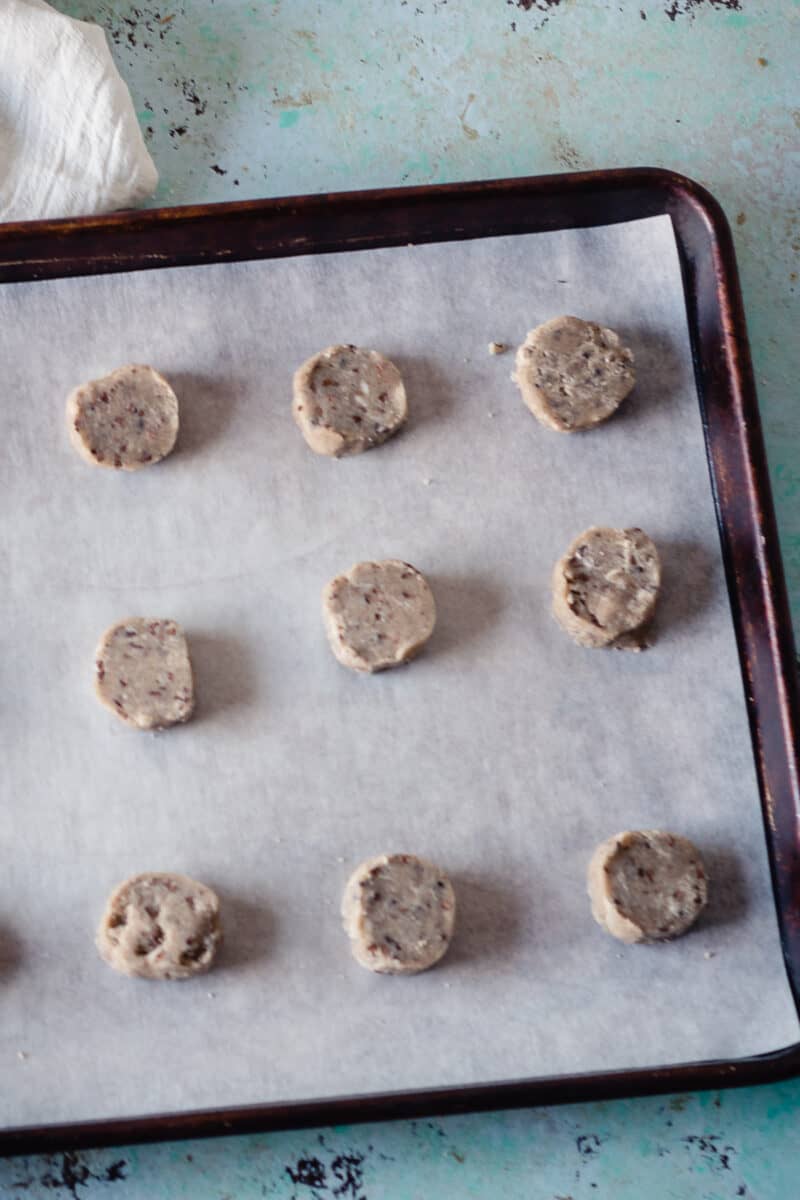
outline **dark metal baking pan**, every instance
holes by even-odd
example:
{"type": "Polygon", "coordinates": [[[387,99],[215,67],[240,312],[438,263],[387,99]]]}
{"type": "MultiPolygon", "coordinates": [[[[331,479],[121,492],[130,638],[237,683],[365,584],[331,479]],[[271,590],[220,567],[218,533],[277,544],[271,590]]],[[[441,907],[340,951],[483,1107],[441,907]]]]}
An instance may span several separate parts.
{"type": "MultiPolygon", "coordinates": [[[[736,632],[786,970],[795,1004],[800,1008],[800,903],[798,739],[798,699],[793,636],[780,556],[736,264],[729,226],[719,204],[706,190],[685,177],[658,169],[630,169],[422,188],[387,190],[114,214],[106,217],[0,226],[0,283],[328,252],[604,225],[664,214],[672,219],[682,268],[687,311],[712,486],[736,632]]],[[[0,1134],[0,1154],[10,1154],[418,1116],[741,1085],[777,1080],[800,1072],[800,1042],[773,1053],[730,1061],[709,1061],[652,1069],[517,1080],[454,1088],[371,1095],[11,1130],[0,1134]]]]}

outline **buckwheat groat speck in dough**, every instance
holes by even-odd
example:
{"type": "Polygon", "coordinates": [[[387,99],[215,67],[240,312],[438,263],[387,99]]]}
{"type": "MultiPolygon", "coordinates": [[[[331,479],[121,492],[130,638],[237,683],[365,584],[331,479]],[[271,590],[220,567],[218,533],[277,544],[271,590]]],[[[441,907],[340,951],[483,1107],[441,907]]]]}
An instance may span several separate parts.
{"type": "Polygon", "coordinates": [[[71,442],[84,459],[95,465],[132,471],[161,460],[173,450],[179,427],[178,400],[168,381],[150,366],[134,364],[121,367],[106,376],[79,386],[69,396],[67,402],[67,420],[71,442]]]}
{"type": "Polygon", "coordinates": [[[399,371],[393,363],[378,352],[349,345],[335,345],[323,350],[306,361],[294,374],[292,413],[309,447],[318,454],[339,457],[360,453],[385,441],[397,431],[406,419],[407,407],[405,388],[399,371]]]}
{"type": "Polygon", "coordinates": [[[660,560],[654,542],[639,528],[620,530],[603,527],[591,527],[573,540],[564,556],[556,564],[553,574],[553,613],[562,628],[580,645],[596,648],[613,645],[618,639],[623,646],[630,644],[626,636],[643,627],[654,614],[661,580],[660,560]]]}
{"type": "Polygon", "coordinates": [[[410,854],[391,854],[368,859],[359,866],[348,881],[343,896],[341,910],[344,927],[351,940],[351,952],[358,963],[375,973],[408,974],[420,972],[434,965],[448,949],[453,933],[455,918],[455,896],[450,881],[440,869],[431,863],[410,854]]]}
{"type": "Polygon", "coordinates": [[[326,633],[333,652],[339,662],[356,671],[372,673],[400,665],[408,661],[420,651],[433,632],[436,615],[434,598],[425,578],[416,568],[401,560],[386,560],[378,562],[361,562],[328,583],[323,590],[323,617],[326,633]]]}
{"type": "Polygon", "coordinates": [[[126,975],[159,980],[181,980],[206,971],[211,966],[222,937],[219,898],[210,888],[182,874],[157,872],[136,875],[121,883],[110,896],[97,933],[96,944],[103,959],[116,970],[126,975]]]}
{"type": "Polygon", "coordinates": [[[127,724],[146,730],[163,728],[187,721],[194,710],[194,689],[192,669],[185,635],[176,622],[157,618],[131,617],[110,627],[100,640],[95,655],[95,690],[101,702],[127,724]]]}
{"type": "Polygon", "coordinates": [[[622,832],[598,845],[589,863],[587,881],[593,917],[609,933],[626,943],[661,941],[682,935],[693,924],[707,903],[708,883],[701,855],[690,840],[668,832],[647,830],[622,832]]]}
{"type": "Polygon", "coordinates": [[[589,429],[610,417],[633,388],[635,381],[632,352],[624,346],[614,331],[572,316],[559,316],[531,330],[516,355],[514,378],[520,389],[525,404],[541,423],[561,433],[589,429]]]}

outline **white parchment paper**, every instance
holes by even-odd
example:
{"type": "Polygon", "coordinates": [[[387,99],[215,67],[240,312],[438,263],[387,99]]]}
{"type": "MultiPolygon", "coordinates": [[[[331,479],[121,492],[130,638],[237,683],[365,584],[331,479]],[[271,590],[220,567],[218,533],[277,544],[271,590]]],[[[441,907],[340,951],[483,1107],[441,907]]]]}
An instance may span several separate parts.
{"type": "Polygon", "coordinates": [[[709,485],[676,250],[667,217],[608,228],[327,256],[6,286],[0,289],[0,361],[3,383],[0,791],[0,1119],[7,1124],[59,1121],[671,1063],[773,1050],[799,1037],[780,953],[743,695],[709,485]],[[344,880],[362,857],[397,848],[433,857],[453,876],[460,906],[458,936],[440,968],[413,979],[374,977],[352,962],[337,912],[344,880]],[[636,827],[669,827],[696,840],[710,863],[713,899],[699,927],[672,945],[624,948],[591,921],[583,876],[593,845],[615,831],[636,827]],[[590,523],[643,526],[663,551],[665,578],[655,646],[644,655],[576,648],[549,616],[549,571],[571,538],[590,523]],[[127,980],[97,958],[92,937],[108,892],[125,875],[151,869],[187,871],[221,892],[228,940],[214,973],[179,985],[127,980]],[[546,431],[528,414],[509,378],[513,355],[489,356],[490,339],[518,344],[532,325],[566,311],[617,327],[634,348],[640,382],[618,416],[595,432],[567,437],[546,431]],[[403,369],[411,402],[408,429],[384,447],[341,463],[313,456],[290,419],[291,371],[313,351],[337,340],[378,347],[403,369]],[[426,653],[408,667],[370,679],[338,666],[324,641],[318,603],[324,581],[359,559],[395,556],[410,560],[431,579],[440,621],[426,653]],[[179,450],[164,463],[131,476],[90,468],[67,444],[63,400],[73,385],[129,361],[150,362],[172,379],[183,406],[179,450]],[[193,723],[155,736],[130,731],[97,704],[92,688],[93,645],[108,623],[131,614],[174,617],[188,630],[200,700],[193,723]]]}

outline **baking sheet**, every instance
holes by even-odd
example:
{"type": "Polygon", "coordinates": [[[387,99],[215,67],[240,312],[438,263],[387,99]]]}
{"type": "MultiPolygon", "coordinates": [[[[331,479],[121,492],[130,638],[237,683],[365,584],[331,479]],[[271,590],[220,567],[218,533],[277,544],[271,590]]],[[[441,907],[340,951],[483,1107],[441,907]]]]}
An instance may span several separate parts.
{"type": "Polygon", "coordinates": [[[706,465],[677,254],[666,216],[607,228],[0,287],[0,354],[4,383],[1,623],[0,1122],[54,1122],[745,1056],[797,1041],[799,1030],[781,959],[743,694],[706,465]],[[600,932],[590,918],[583,873],[594,844],[615,831],[639,827],[671,827],[701,845],[713,877],[710,909],[693,933],[670,945],[626,948],[600,932]],[[407,850],[437,859],[453,877],[460,908],[457,938],[440,968],[412,979],[374,977],[352,962],[337,910],[349,870],[381,850],[407,850]],[[549,616],[549,570],[572,537],[589,524],[642,525],[662,549],[665,579],[654,648],[643,654],[580,650],[549,616]],[[91,938],[109,890],[127,874],[148,869],[185,871],[217,888],[223,900],[227,942],[213,974],[173,986],[124,979],[97,958],[91,938]],[[509,380],[513,355],[489,356],[490,339],[517,344],[532,325],[566,311],[617,327],[635,350],[639,384],[616,418],[594,433],[561,437],[537,425],[509,380]],[[412,412],[406,431],[380,449],[339,463],[312,455],[289,418],[291,370],[312,352],[337,340],[381,348],[405,374],[412,412]],[[352,675],[335,662],[324,639],[318,601],[324,581],[361,558],[409,559],[430,578],[440,615],[429,649],[409,667],[372,678],[352,675]],[[159,466],[128,476],[89,468],[67,445],[62,402],[73,385],[129,361],[152,362],[172,380],[183,405],[179,451],[159,466]],[[92,696],[92,648],[108,623],[131,614],[175,617],[188,631],[200,693],[195,721],[151,736],[125,729],[92,696]]]}

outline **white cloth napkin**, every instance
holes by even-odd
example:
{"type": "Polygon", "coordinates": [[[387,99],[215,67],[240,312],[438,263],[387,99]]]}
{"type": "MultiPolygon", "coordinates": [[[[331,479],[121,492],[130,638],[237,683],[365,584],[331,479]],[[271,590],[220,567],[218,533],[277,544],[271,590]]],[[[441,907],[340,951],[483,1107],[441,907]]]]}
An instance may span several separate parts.
{"type": "Polygon", "coordinates": [[[158,174],[143,142],[129,91],[113,64],[104,33],[98,26],[66,17],[41,0],[0,0],[0,221],[94,214],[140,204],[155,191],[158,174]]]}

